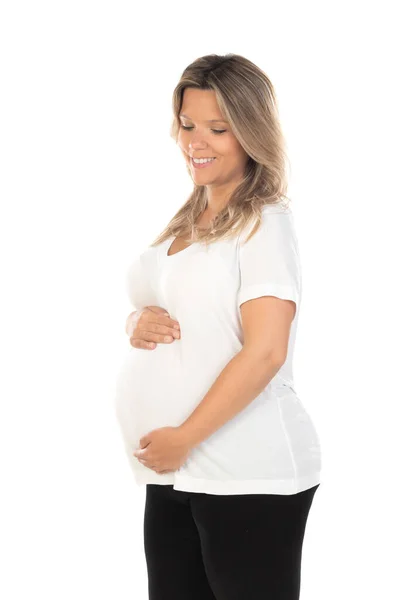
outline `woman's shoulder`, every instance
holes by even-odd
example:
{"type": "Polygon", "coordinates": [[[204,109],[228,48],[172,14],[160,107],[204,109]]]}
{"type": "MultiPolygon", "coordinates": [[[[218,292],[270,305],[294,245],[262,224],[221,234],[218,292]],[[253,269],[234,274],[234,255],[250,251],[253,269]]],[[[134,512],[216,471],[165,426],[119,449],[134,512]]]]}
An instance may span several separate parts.
{"type": "MultiPolygon", "coordinates": [[[[261,217],[260,224],[258,228],[258,237],[262,236],[268,229],[269,232],[271,227],[275,228],[277,226],[285,226],[287,222],[292,226],[292,211],[290,206],[282,201],[266,204],[261,207],[261,217]],[[270,218],[270,215],[283,215],[279,217],[274,216],[270,218]]],[[[239,235],[240,242],[252,231],[257,219],[254,217],[248,222],[239,235]]]]}
{"type": "Polygon", "coordinates": [[[274,214],[292,213],[291,205],[287,202],[281,200],[278,202],[266,204],[262,207],[262,213],[263,215],[274,214]]]}

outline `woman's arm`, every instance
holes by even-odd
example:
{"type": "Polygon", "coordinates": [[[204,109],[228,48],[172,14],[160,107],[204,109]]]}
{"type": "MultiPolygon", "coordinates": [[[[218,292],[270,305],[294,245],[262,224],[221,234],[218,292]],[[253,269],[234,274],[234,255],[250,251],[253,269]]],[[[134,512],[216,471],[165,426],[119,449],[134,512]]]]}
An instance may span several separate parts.
{"type": "Polygon", "coordinates": [[[262,297],[243,303],[241,310],[244,336],[244,347],[230,360],[200,403],[179,428],[184,440],[193,448],[209,436],[246,407],[263,391],[285,362],[291,325],[295,308],[294,302],[274,297],[262,297]]]}

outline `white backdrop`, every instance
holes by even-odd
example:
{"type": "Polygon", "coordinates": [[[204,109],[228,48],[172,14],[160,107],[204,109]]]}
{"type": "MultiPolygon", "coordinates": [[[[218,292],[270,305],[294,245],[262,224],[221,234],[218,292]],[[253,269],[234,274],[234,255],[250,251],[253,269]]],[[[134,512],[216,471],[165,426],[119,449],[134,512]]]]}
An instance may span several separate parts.
{"type": "Polygon", "coordinates": [[[295,217],[303,270],[303,298],[294,365],[296,390],[318,429],[323,453],[323,478],[310,512],[303,547],[302,600],[399,598],[399,536],[398,363],[399,206],[398,175],[399,152],[398,32],[394,16],[395,2],[247,2],[236,7],[231,3],[137,3],[119,0],[108,1],[28,2],[5,0],[0,9],[1,280],[1,404],[0,427],[1,475],[0,594],[3,599],[147,600],[147,577],[143,545],[144,488],[136,486],[123,450],[113,406],[115,377],[129,344],[123,325],[131,309],[125,290],[125,271],[132,258],[147,247],[186,199],[192,185],[181,155],[169,134],[173,90],[183,69],[201,54],[233,52],[244,55],[266,71],[275,86],[291,164],[289,193],[295,217]]]}

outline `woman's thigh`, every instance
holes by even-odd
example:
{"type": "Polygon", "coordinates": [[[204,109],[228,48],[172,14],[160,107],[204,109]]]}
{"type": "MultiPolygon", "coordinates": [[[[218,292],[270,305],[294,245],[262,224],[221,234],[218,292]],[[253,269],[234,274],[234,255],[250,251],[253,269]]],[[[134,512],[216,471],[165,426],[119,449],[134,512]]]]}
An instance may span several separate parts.
{"type": "Polygon", "coordinates": [[[189,502],[189,494],[180,491],[174,490],[172,485],[147,484],[144,518],[144,542],[148,576],[148,582],[149,600],[216,600],[207,580],[203,562],[199,535],[191,513],[189,502]]]}
{"type": "Polygon", "coordinates": [[[300,574],[302,547],[307,518],[318,484],[310,489],[291,495],[258,494],[238,495],[224,495],[190,494],[192,514],[200,536],[204,564],[209,583],[217,600],[298,600],[300,596],[300,574]]]}

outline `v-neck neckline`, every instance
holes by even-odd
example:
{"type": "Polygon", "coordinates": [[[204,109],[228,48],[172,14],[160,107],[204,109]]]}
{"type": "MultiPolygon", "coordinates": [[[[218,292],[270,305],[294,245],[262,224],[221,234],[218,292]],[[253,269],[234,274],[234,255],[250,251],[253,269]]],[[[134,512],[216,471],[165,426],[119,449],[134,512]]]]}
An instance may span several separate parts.
{"type": "MultiPolygon", "coordinates": [[[[168,252],[176,238],[178,237],[174,236],[169,236],[165,241],[164,255],[166,259],[171,259],[177,255],[183,253],[187,253],[192,246],[197,246],[202,242],[193,242],[181,250],[170,255],[169,256],[168,252]]],[[[201,229],[207,229],[203,227],[202,227],[201,229]]]]}
{"type": "Polygon", "coordinates": [[[164,255],[166,259],[172,259],[176,256],[180,254],[184,253],[188,251],[194,246],[198,245],[198,242],[193,242],[181,250],[179,250],[179,251],[169,255],[168,252],[176,238],[175,236],[171,236],[165,240],[165,250],[164,255]]]}

